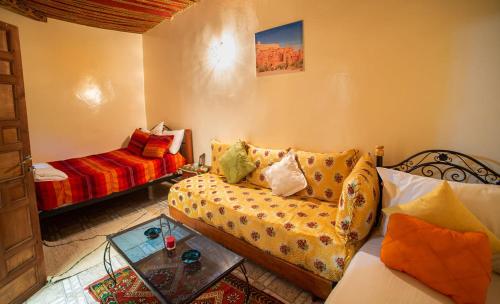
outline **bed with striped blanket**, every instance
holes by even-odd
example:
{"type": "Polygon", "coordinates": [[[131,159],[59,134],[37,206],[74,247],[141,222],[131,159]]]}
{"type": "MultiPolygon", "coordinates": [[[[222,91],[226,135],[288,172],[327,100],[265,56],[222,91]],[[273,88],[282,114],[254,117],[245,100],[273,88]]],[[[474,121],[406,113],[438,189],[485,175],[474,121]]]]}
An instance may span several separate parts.
{"type": "Polygon", "coordinates": [[[179,153],[175,154],[167,154],[162,158],[145,158],[132,153],[125,148],[104,153],[83,157],[51,162],[49,164],[68,175],[68,179],[61,181],[44,181],[35,183],[39,211],[50,211],[61,207],[79,203],[103,197],[148,183],[164,176],[175,172],[186,163],[186,159],[179,153]]]}

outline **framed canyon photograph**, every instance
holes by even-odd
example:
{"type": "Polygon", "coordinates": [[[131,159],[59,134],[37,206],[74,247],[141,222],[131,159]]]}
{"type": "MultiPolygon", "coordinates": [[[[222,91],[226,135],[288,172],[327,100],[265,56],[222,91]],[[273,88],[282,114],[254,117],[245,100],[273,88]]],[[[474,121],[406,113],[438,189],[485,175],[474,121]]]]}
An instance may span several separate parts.
{"type": "Polygon", "coordinates": [[[256,70],[257,76],[261,76],[294,72],[304,71],[304,56],[303,33],[303,21],[298,21],[292,23],[280,26],[259,32],[255,34],[256,64],[256,70]]]}

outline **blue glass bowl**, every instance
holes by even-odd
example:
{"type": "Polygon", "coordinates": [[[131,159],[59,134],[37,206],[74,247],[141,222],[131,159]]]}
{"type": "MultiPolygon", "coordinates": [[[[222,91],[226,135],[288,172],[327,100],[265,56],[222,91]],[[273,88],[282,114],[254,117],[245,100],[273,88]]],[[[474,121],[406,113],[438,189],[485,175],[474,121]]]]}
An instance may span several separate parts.
{"type": "Polygon", "coordinates": [[[197,250],[191,249],[193,250],[188,250],[184,252],[183,253],[181,257],[182,261],[186,264],[191,264],[197,262],[201,257],[201,253],[197,250]]]}
{"type": "Polygon", "coordinates": [[[144,234],[148,239],[153,239],[157,238],[160,234],[161,233],[161,229],[157,227],[152,227],[154,228],[150,228],[145,231],[144,234]]]}

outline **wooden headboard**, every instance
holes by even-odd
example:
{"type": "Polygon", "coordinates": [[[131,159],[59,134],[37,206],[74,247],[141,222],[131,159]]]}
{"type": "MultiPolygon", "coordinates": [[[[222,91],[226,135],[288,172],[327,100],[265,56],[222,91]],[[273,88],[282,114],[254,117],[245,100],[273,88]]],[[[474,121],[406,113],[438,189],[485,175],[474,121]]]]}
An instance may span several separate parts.
{"type": "Polygon", "coordinates": [[[184,135],[183,142],[180,149],[180,152],[186,159],[187,164],[193,164],[194,162],[193,149],[192,134],[192,130],[190,129],[185,129],[184,131],[184,135]]]}

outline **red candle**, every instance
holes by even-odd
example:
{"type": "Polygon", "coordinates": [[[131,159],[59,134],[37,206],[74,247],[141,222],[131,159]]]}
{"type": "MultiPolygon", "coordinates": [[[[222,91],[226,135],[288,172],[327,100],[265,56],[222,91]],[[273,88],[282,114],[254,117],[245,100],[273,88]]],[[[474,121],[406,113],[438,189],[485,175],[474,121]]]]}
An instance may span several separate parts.
{"type": "Polygon", "coordinates": [[[168,236],[165,238],[166,242],[166,248],[167,250],[171,250],[175,248],[175,241],[176,241],[174,236],[168,236]]]}

